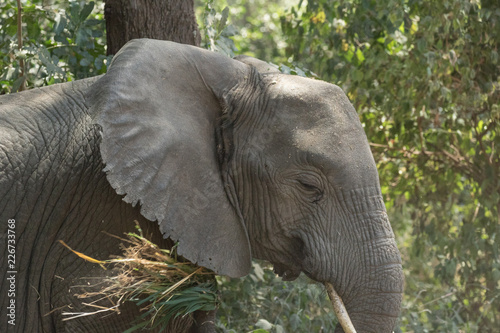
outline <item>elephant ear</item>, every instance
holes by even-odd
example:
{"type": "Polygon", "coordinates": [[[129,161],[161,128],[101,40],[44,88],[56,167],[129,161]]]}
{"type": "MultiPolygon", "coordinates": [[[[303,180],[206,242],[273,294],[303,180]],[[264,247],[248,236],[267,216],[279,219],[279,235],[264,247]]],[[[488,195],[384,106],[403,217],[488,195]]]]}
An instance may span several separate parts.
{"type": "Polygon", "coordinates": [[[222,115],[221,98],[248,77],[250,67],[236,61],[199,48],[170,42],[141,39],[129,42],[115,57],[107,74],[96,83],[89,95],[91,115],[102,129],[101,153],[108,181],[119,195],[124,195],[123,200],[133,205],[141,204],[141,215],[152,221],[157,221],[164,236],[179,242],[178,253],[186,258],[219,274],[235,277],[246,275],[251,268],[251,252],[247,233],[237,209],[230,202],[226,193],[218,159],[216,129],[222,115]]]}

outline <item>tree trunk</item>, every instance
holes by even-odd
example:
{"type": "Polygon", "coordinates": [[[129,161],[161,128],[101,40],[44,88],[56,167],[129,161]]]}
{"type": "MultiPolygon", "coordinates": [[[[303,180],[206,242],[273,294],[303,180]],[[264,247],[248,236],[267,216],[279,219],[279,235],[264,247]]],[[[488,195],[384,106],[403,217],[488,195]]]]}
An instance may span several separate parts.
{"type": "MultiPolygon", "coordinates": [[[[148,38],[166,40],[199,46],[201,38],[194,12],[194,5],[193,0],[105,0],[105,17],[107,33],[107,55],[116,54],[129,40],[137,38],[148,38]]],[[[193,320],[190,316],[174,318],[169,324],[167,332],[179,332],[202,333],[215,332],[215,311],[208,312],[197,311],[193,315],[193,320]]]]}
{"type": "Polygon", "coordinates": [[[127,42],[132,39],[139,38],[148,38],[175,41],[181,43],[199,46],[200,42],[200,34],[194,12],[194,7],[193,0],[105,0],[105,15],[107,34],[107,55],[116,54],[121,47],[127,42]]]}

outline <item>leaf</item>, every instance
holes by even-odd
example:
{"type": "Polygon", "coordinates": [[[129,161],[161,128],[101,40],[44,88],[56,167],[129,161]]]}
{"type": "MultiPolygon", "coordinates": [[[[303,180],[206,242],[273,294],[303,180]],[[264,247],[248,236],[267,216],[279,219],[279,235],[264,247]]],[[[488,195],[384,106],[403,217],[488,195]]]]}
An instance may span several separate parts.
{"type": "Polygon", "coordinates": [[[84,58],[80,60],[80,65],[83,66],[88,66],[92,63],[86,58],[84,58]]]}
{"type": "Polygon", "coordinates": [[[268,321],[264,319],[259,319],[255,325],[257,327],[264,330],[269,330],[273,328],[273,325],[268,321]]]}
{"type": "Polygon", "coordinates": [[[70,15],[72,20],[70,21],[75,21],[74,22],[76,26],[79,22],[80,24],[79,17],[79,3],[75,1],[74,2],[70,2],[70,15]]]}
{"type": "Polygon", "coordinates": [[[221,18],[219,21],[218,27],[217,30],[218,32],[222,32],[226,26],[227,21],[229,13],[229,7],[226,6],[223,10],[221,14],[221,18]]]}
{"type": "Polygon", "coordinates": [[[215,51],[216,51],[229,57],[232,58],[234,57],[234,53],[232,49],[232,41],[224,37],[221,37],[216,40],[216,44],[215,51]]]}
{"type": "Polygon", "coordinates": [[[104,56],[100,55],[96,58],[95,58],[94,62],[94,66],[95,66],[97,70],[101,70],[101,67],[102,69],[104,62],[103,64],[103,60],[106,58],[104,56]]]}
{"type": "Polygon", "coordinates": [[[491,63],[495,65],[498,63],[499,56],[497,51],[496,50],[492,50],[491,53],[491,63]]]}
{"type": "Polygon", "coordinates": [[[17,92],[23,83],[24,82],[26,81],[26,77],[24,76],[20,76],[14,81],[11,88],[11,92],[17,92]]]}
{"type": "Polygon", "coordinates": [[[283,327],[284,326],[279,325],[275,325],[274,327],[275,333],[285,333],[285,331],[283,327]]]}
{"type": "Polygon", "coordinates": [[[229,37],[234,36],[238,34],[238,31],[236,27],[232,25],[229,25],[225,27],[225,28],[222,32],[222,36],[227,37],[229,37]]]}
{"type": "Polygon", "coordinates": [[[59,13],[56,16],[55,20],[56,24],[54,27],[54,32],[57,36],[58,35],[63,31],[66,26],[67,22],[66,18],[59,13]]]}
{"type": "Polygon", "coordinates": [[[64,74],[64,71],[54,63],[49,51],[44,47],[40,47],[37,51],[38,51],[38,57],[42,63],[47,69],[49,75],[54,75],[55,73],[59,73],[64,74]]]}
{"type": "Polygon", "coordinates": [[[255,263],[253,266],[255,276],[261,281],[263,282],[265,281],[264,276],[264,272],[262,268],[259,264],[255,263]]]}
{"type": "Polygon", "coordinates": [[[93,2],[95,1],[88,2],[90,3],[85,4],[81,11],[80,10],[79,18],[81,22],[85,21],[87,18],[91,13],[94,8],[95,3],[93,2]]]}
{"type": "Polygon", "coordinates": [[[358,60],[359,63],[361,64],[365,59],[365,58],[362,51],[358,48],[356,51],[356,56],[358,60]]]}
{"type": "Polygon", "coordinates": [[[291,68],[283,64],[281,64],[279,68],[282,73],[287,74],[291,74],[291,68]]]}

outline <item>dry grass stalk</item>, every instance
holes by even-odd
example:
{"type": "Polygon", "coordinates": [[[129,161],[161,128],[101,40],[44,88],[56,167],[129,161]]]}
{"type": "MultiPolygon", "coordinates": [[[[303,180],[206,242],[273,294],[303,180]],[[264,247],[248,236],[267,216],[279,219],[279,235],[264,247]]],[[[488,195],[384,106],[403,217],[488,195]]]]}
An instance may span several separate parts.
{"type": "Polygon", "coordinates": [[[80,257],[88,261],[100,264],[105,270],[107,265],[113,265],[113,269],[116,274],[95,285],[91,286],[94,291],[87,292],[77,296],[84,299],[95,298],[92,302],[84,304],[97,310],[89,312],[70,312],[63,313],[67,320],[111,311],[119,313],[119,306],[126,301],[134,301],[144,313],[139,318],[139,323],[126,332],[130,332],[136,329],[147,327],[166,327],[170,319],[189,314],[197,310],[209,311],[215,309],[217,305],[216,283],[213,272],[188,262],[182,262],[177,260],[175,249],[171,250],[160,249],[157,245],[144,238],[141,231],[138,227],[139,234],[129,233],[126,239],[121,238],[123,255],[119,257],[102,261],[94,259],[72,249],[62,241],[60,242],[80,257]],[[105,302],[111,306],[101,306],[101,302],[105,302]]]}

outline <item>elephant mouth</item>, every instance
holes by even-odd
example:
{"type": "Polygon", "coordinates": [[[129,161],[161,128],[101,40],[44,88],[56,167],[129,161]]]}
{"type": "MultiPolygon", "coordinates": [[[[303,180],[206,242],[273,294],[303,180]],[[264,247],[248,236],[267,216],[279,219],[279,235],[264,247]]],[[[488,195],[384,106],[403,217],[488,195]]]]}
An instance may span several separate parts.
{"type": "Polygon", "coordinates": [[[288,267],[282,264],[273,264],[274,268],[273,269],[274,273],[281,277],[283,281],[293,281],[298,278],[301,272],[301,270],[288,267]]]}

